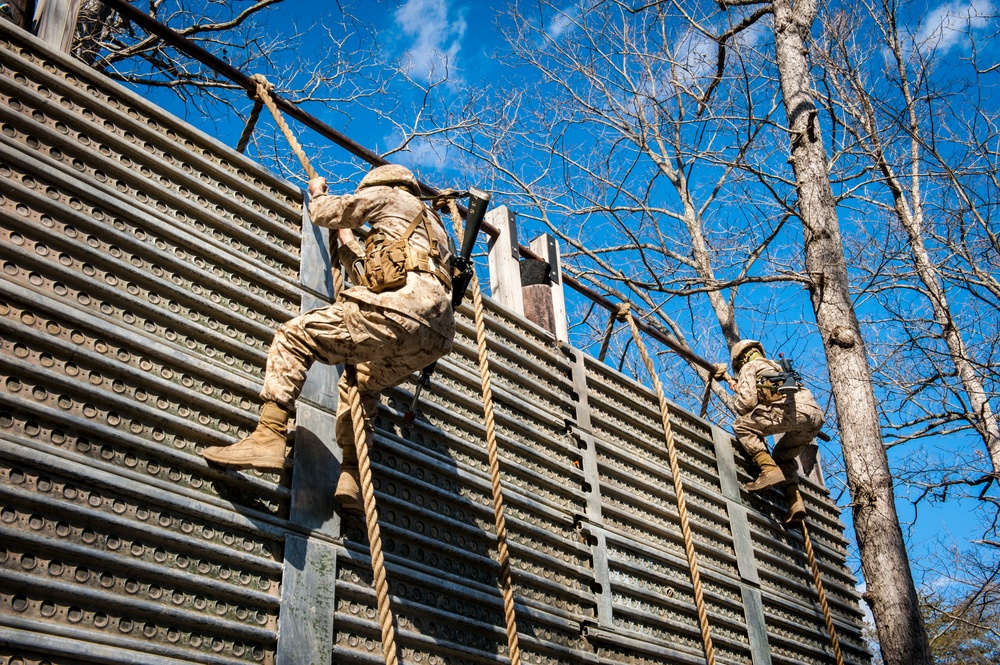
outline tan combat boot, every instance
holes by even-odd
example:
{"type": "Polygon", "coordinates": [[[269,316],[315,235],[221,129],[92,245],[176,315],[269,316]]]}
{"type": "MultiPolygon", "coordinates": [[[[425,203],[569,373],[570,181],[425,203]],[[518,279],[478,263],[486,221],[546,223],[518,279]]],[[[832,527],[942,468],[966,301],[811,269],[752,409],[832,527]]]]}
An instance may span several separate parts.
{"type": "Polygon", "coordinates": [[[743,488],[749,492],[758,492],[773,487],[785,484],[786,478],[783,472],[767,452],[759,452],[754,455],[754,460],[760,469],[760,473],[757,478],[753,481],[744,485],[743,488]]]}
{"type": "Polygon", "coordinates": [[[259,422],[254,432],[237,443],[229,446],[213,446],[205,449],[202,454],[207,459],[218,464],[239,469],[252,468],[262,470],[280,470],[290,465],[286,458],[286,431],[288,414],[281,406],[269,401],[262,406],[259,422]]]}
{"type": "Polygon", "coordinates": [[[359,515],[364,514],[363,502],[360,484],[361,484],[359,470],[356,464],[345,463],[341,464],[341,472],[335,492],[335,498],[345,512],[359,515]]]}
{"type": "Polygon", "coordinates": [[[799,523],[804,519],[806,514],[804,501],[796,483],[790,483],[784,487],[788,508],[784,523],[787,525],[793,525],[799,523]]]}

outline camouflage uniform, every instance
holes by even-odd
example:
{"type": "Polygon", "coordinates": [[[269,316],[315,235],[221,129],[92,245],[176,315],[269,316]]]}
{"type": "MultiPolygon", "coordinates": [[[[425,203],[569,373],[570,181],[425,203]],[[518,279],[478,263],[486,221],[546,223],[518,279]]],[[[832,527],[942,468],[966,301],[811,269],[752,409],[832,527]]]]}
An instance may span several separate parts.
{"type": "Polygon", "coordinates": [[[783,433],[774,448],[772,455],[779,462],[793,461],[821,430],[823,422],[823,413],[814,397],[808,389],[801,387],[795,392],[787,395],[778,394],[777,400],[767,404],[761,401],[761,391],[757,385],[763,382],[762,375],[782,371],[779,364],[762,356],[748,362],[740,369],[735,390],[735,407],[739,414],[734,423],[734,431],[741,446],[752,457],[761,452],[767,452],[765,436],[783,433]]]}
{"type": "MultiPolygon", "coordinates": [[[[367,424],[375,417],[379,391],[400,383],[413,372],[426,367],[450,351],[455,328],[451,300],[450,280],[443,270],[439,273],[409,271],[404,285],[377,294],[365,286],[355,286],[345,291],[337,303],[308,312],[280,326],[269,350],[261,399],[290,410],[299,394],[309,367],[316,359],[329,364],[355,364],[359,390],[367,424]]],[[[371,233],[382,234],[390,241],[399,238],[409,224],[422,210],[430,217],[442,267],[450,264],[448,237],[439,218],[404,187],[366,186],[355,194],[316,196],[308,205],[312,223],[333,229],[354,229],[370,222],[371,233]]],[[[337,440],[343,450],[345,464],[356,462],[355,444],[344,376],[339,383],[340,401],[337,417],[337,440]]],[[[359,282],[356,266],[364,259],[364,249],[356,242],[340,246],[339,257],[355,284],[359,282]]],[[[430,249],[425,226],[420,223],[409,239],[410,247],[427,253],[430,249]]]]}

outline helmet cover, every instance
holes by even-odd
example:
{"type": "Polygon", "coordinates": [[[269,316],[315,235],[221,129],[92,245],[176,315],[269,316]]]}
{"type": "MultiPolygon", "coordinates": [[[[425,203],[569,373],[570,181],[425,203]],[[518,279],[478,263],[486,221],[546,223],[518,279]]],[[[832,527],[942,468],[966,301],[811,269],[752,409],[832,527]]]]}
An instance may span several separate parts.
{"type": "Polygon", "coordinates": [[[416,192],[420,190],[419,184],[413,173],[406,167],[395,164],[387,164],[372,169],[364,176],[357,187],[358,192],[365,187],[380,186],[405,186],[416,192]]]}
{"type": "Polygon", "coordinates": [[[760,341],[756,340],[742,340],[733,345],[731,352],[731,363],[734,371],[739,372],[743,364],[740,359],[748,351],[755,348],[759,350],[762,355],[764,354],[764,349],[760,341]]]}

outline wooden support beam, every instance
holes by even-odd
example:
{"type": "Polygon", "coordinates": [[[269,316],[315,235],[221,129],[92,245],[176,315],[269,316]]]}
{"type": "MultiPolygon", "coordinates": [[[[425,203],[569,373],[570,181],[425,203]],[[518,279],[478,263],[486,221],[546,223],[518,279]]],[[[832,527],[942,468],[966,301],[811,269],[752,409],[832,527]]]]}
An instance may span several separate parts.
{"type": "Polygon", "coordinates": [[[34,19],[38,37],[54,48],[68,54],[72,47],[76,29],[78,16],[81,4],[81,0],[47,0],[46,2],[37,4],[34,19]]]}
{"type": "Polygon", "coordinates": [[[505,206],[500,206],[487,212],[485,220],[498,230],[497,235],[493,236],[488,245],[488,255],[490,279],[490,290],[492,298],[503,306],[518,314],[524,314],[520,268],[520,258],[515,214],[505,206]]]}
{"type": "MultiPolygon", "coordinates": [[[[536,289],[531,297],[534,302],[532,306],[535,311],[539,312],[539,320],[534,321],[552,332],[558,341],[568,342],[568,332],[559,247],[555,238],[547,233],[537,237],[529,243],[529,248],[546,261],[549,267],[547,283],[544,290],[536,289]],[[541,312],[545,312],[545,320],[551,318],[551,322],[548,326],[542,323],[541,312]],[[544,304],[541,299],[545,300],[544,304]]],[[[526,292],[525,313],[528,318],[534,320],[529,313],[526,292]]]]}
{"type": "MultiPolygon", "coordinates": [[[[335,546],[314,536],[321,535],[334,539],[342,536],[342,527],[333,492],[339,476],[342,453],[336,442],[337,383],[341,367],[316,362],[310,369],[296,407],[289,521],[310,531],[308,537],[289,533],[285,540],[284,563],[276,665],[331,662],[333,647],[337,558],[335,546]]],[[[300,282],[304,289],[301,304],[302,312],[330,304],[334,299],[330,237],[327,229],[313,225],[308,214],[308,193],[303,191],[303,201],[300,282]]]]}

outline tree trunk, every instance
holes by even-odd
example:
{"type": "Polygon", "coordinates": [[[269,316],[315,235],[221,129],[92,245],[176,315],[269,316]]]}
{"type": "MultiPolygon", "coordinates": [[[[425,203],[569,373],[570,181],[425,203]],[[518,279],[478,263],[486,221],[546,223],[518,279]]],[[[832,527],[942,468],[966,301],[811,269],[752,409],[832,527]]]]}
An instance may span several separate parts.
{"type": "Polygon", "coordinates": [[[836,209],[827,169],[828,164],[813,96],[806,44],[817,11],[814,0],[773,0],[776,56],[791,140],[791,160],[797,184],[798,212],[803,225],[806,268],[811,278],[810,295],[824,346],[840,427],[845,464],[852,500],[853,518],[867,590],[865,597],[872,609],[883,659],[886,665],[931,665],[932,657],[926,632],[919,611],[916,593],[894,502],[893,485],[881,436],[879,419],[865,348],[849,291],[849,281],[836,209]]]}

